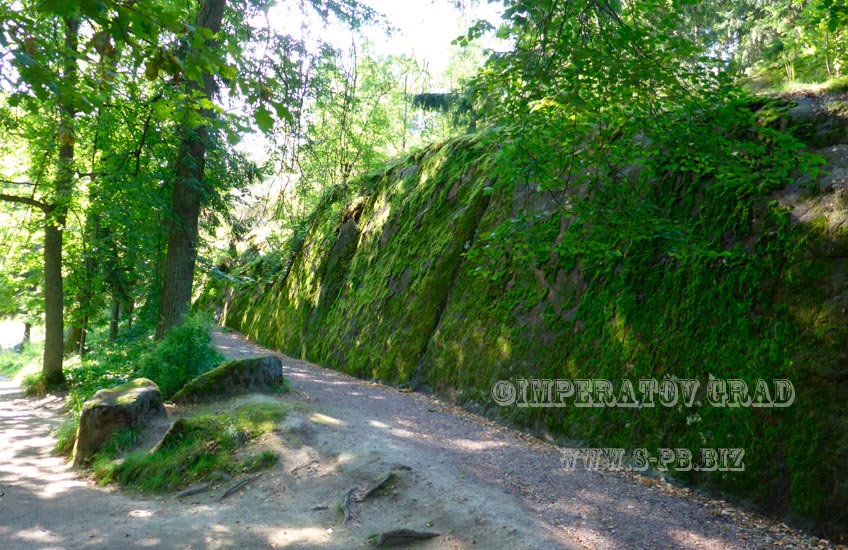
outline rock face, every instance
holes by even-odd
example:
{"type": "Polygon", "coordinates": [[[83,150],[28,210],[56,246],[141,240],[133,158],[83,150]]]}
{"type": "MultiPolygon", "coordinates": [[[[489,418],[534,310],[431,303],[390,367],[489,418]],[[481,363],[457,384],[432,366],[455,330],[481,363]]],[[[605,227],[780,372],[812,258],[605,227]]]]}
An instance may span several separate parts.
{"type": "MultiPolygon", "coordinates": [[[[499,140],[463,136],[419,152],[361,180],[354,194],[330,194],[315,212],[303,242],[285,251],[291,262],[258,262],[259,253],[246,254],[239,263],[256,284],[235,285],[212,277],[205,295],[221,308],[223,324],[284,353],[364,378],[424,388],[497,414],[507,410],[492,405],[491,386],[497,380],[583,378],[615,380],[664,377],[699,379],[703,390],[711,379],[790,380],[797,385],[797,402],[787,409],[701,407],[682,412],[564,407],[508,416],[530,424],[542,422],[565,435],[623,448],[702,447],[746,449],[744,474],[699,471],[680,475],[687,480],[713,482],[737,494],[756,499],[772,516],[794,514],[815,520],[822,530],[848,533],[848,504],[848,218],[848,94],[835,97],[801,98],[785,119],[781,105],[763,107],[756,119],[790,129],[827,161],[823,173],[812,172],[780,188],[779,167],[766,159],[746,158],[738,170],[761,174],[760,187],[717,186],[713,169],[705,178],[622,179],[604,195],[581,186],[550,194],[532,176],[522,183],[499,182],[506,161],[491,144],[499,140]],[[588,201],[582,222],[562,206],[566,196],[588,201]],[[629,240],[607,228],[611,222],[645,237],[629,240]],[[626,219],[657,220],[636,230],[626,219]],[[703,252],[682,252],[682,242],[690,243],[703,252]],[[611,211],[607,197],[627,208],[611,211]]],[[[777,152],[766,133],[750,142],[750,127],[739,135],[741,150],[777,152]]],[[[550,159],[550,174],[564,174],[565,165],[550,159]]],[[[735,151],[714,166],[735,166],[735,151]]]]}
{"type": "Polygon", "coordinates": [[[158,385],[148,379],[140,378],[117,387],[98,391],[93,397],[84,404],[81,414],[73,456],[75,465],[83,465],[102,447],[112,434],[121,429],[140,427],[153,418],[166,415],[158,385]]]}
{"type": "Polygon", "coordinates": [[[284,386],[284,381],[281,360],[275,356],[268,355],[259,357],[229,361],[189,382],[173,398],[174,403],[194,403],[214,401],[224,398],[251,392],[272,393],[280,391],[284,386]]]}

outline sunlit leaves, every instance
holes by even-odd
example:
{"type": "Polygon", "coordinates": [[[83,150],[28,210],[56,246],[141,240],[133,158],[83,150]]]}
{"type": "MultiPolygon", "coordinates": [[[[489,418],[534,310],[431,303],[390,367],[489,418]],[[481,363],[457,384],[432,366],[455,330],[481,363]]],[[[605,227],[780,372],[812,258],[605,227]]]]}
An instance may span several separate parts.
{"type": "Polygon", "coordinates": [[[465,47],[471,44],[489,32],[496,29],[493,25],[487,21],[483,20],[476,20],[468,29],[465,34],[455,39],[452,43],[460,46],[465,47]]]}
{"type": "Polygon", "coordinates": [[[255,112],[255,121],[260,130],[266,133],[270,133],[274,125],[274,119],[270,111],[262,104],[255,112]]]}

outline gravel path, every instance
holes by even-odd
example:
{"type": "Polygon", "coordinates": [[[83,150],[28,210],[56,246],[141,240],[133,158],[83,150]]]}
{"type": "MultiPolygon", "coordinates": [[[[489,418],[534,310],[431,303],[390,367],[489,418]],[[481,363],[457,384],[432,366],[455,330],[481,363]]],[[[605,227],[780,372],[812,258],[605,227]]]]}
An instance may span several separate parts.
{"type": "MultiPolygon", "coordinates": [[[[60,458],[50,455],[55,442],[49,433],[61,423],[60,410],[64,401],[54,396],[35,401],[24,398],[19,386],[7,380],[0,380],[0,550],[62,550],[81,549],[92,550],[189,549],[214,548],[213,543],[233,543],[242,534],[229,531],[218,537],[210,537],[210,529],[223,523],[221,510],[192,510],[161,499],[133,497],[115,491],[102,489],[83,479],[60,458]]],[[[255,540],[246,535],[243,540],[255,540]]],[[[258,545],[247,548],[266,548],[258,545]]]]}
{"type": "MultiPolygon", "coordinates": [[[[220,503],[217,497],[226,487],[181,502],[172,496],[149,497],[96,487],[49,453],[55,443],[50,433],[61,421],[62,398],[27,400],[14,383],[0,379],[0,550],[140,550],[146,548],[200,550],[291,548],[314,550],[368,548],[367,538],[392,527],[431,528],[443,536],[408,547],[418,550],[695,549],[838,548],[775,522],[656,480],[628,474],[563,470],[558,447],[490,422],[433,398],[364,381],[281,355],[286,375],[296,391],[282,398],[254,396],[296,402],[285,427],[262,444],[278,452],[282,462],[242,492],[220,503]],[[394,494],[354,505],[351,523],[343,525],[335,505],[350,486],[364,487],[395,464],[409,468],[394,494]]],[[[217,332],[214,341],[231,358],[267,353],[235,333],[217,332]]]]}
{"type": "MultiPolygon", "coordinates": [[[[281,355],[284,369],[299,397],[329,414],[345,419],[349,426],[366,426],[375,422],[388,427],[395,444],[413,448],[414,452],[437,457],[471,479],[518,497],[527,510],[527,519],[563,545],[608,550],[657,549],[716,549],[837,548],[829,543],[790,528],[779,522],[748,513],[736,506],[720,500],[706,498],[690,490],[673,486],[664,481],[628,473],[611,472],[567,471],[562,467],[558,447],[496,424],[429,396],[403,392],[281,355]]],[[[243,357],[257,353],[258,348],[238,334],[222,332],[215,335],[217,345],[230,357],[243,357]]]]}

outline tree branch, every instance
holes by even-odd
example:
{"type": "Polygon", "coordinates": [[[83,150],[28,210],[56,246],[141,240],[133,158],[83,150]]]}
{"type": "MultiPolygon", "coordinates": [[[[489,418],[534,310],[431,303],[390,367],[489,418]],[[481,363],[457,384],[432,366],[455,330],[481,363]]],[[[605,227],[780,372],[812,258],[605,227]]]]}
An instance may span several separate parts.
{"type": "Polygon", "coordinates": [[[1,179],[0,178],[0,183],[5,184],[15,185],[28,186],[35,186],[35,184],[30,182],[20,182],[1,179]]]}
{"type": "Polygon", "coordinates": [[[28,205],[39,209],[47,213],[50,209],[48,205],[40,201],[27,197],[23,197],[12,195],[0,194],[0,201],[10,202],[28,205]]]}

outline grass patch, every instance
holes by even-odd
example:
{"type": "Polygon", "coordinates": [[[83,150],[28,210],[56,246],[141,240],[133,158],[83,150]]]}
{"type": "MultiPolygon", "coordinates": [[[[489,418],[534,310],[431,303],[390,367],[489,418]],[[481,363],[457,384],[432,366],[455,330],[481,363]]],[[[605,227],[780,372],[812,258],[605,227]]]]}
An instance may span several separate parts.
{"type": "Polygon", "coordinates": [[[42,357],[43,349],[43,343],[35,344],[31,343],[23,346],[22,351],[6,350],[0,352],[0,375],[12,378],[25,368],[29,367],[38,368],[42,357]]]}
{"type": "Polygon", "coordinates": [[[848,77],[843,76],[830,78],[824,81],[813,82],[795,81],[787,81],[776,79],[773,75],[769,76],[764,73],[760,73],[743,79],[740,83],[750,92],[756,94],[789,94],[830,92],[835,93],[843,93],[848,91],[848,77]]]}
{"type": "Polygon", "coordinates": [[[244,470],[252,472],[269,469],[274,466],[279,462],[279,456],[271,451],[265,450],[251,457],[244,461],[244,470]]]}
{"type": "Polygon", "coordinates": [[[56,438],[56,444],[53,451],[54,454],[67,457],[71,457],[76,440],[76,436],[80,418],[79,411],[71,410],[70,414],[59,427],[54,430],[50,435],[56,438]]]}
{"type": "Polygon", "coordinates": [[[27,397],[44,397],[48,392],[49,388],[41,373],[35,373],[24,376],[21,382],[24,392],[27,397]]]}
{"type": "Polygon", "coordinates": [[[848,77],[844,76],[840,77],[835,77],[828,80],[824,83],[824,87],[827,91],[840,93],[844,92],[848,92],[848,77]]]}
{"type": "Polygon", "coordinates": [[[278,456],[266,450],[252,456],[239,452],[249,441],[263,434],[271,432],[286,415],[287,409],[281,404],[263,403],[243,405],[229,412],[218,414],[204,414],[177,420],[172,428],[154,452],[136,451],[118,459],[125,448],[118,443],[109,446],[98,454],[93,464],[94,474],[99,484],[114,482],[146,492],[167,492],[177,490],[206,479],[214,472],[224,472],[234,475],[270,468],[278,462],[278,456]]]}

